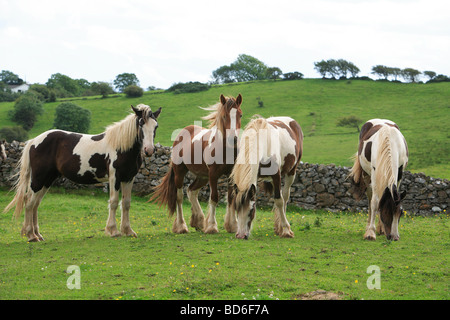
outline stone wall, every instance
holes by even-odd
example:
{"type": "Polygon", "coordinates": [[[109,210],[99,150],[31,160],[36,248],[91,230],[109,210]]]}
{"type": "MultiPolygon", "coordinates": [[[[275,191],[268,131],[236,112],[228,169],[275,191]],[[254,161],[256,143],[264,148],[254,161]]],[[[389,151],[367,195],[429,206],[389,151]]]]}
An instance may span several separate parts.
{"type": "MultiPolygon", "coordinates": [[[[291,188],[291,197],[289,203],[307,209],[323,209],[331,211],[367,211],[368,202],[365,196],[361,201],[354,198],[352,192],[352,185],[347,178],[350,168],[331,165],[300,163],[297,170],[296,178],[291,188]]],[[[450,205],[450,182],[445,179],[436,179],[420,173],[413,174],[405,170],[401,189],[408,193],[402,204],[404,210],[411,214],[422,215],[429,215],[443,213],[450,205]]],[[[156,152],[150,157],[145,159],[140,171],[136,176],[133,190],[137,195],[148,196],[168,170],[171,148],[157,145],[156,152]]],[[[11,187],[13,183],[11,177],[16,171],[16,164],[20,156],[23,147],[23,143],[14,142],[6,145],[8,159],[0,161],[0,186],[11,187]]],[[[107,185],[99,184],[92,186],[83,186],[72,183],[66,179],[62,178],[56,181],[54,185],[68,189],[89,188],[102,188],[107,189],[107,185]]],[[[222,196],[220,202],[225,202],[227,182],[223,177],[219,182],[219,191],[222,196]]],[[[258,205],[265,205],[272,206],[273,202],[259,191],[258,196],[258,205]]],[[[209,194],[209,187],[204,187],[200,193],[199,197],[201,201],[207,201],[209,194]]],[[[185,179],[186,188],[194,178],[193,174],[188,174],[185,179]]]]}

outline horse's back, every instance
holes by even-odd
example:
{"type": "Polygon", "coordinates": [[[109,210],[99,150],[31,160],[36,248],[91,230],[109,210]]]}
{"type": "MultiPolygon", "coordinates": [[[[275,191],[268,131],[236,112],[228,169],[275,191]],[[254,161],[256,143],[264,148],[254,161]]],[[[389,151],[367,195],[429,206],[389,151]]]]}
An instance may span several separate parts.
{"type": "Polygon", "coordinates": [[[405,168],[408,161],[408,149],[406,141],[397,124],[390,120],[384,119],[372,119],[368,121],[361,127],[358,154],[362,168],[367,174],[371,175],[372,169],[378,166],[378,161],[377,156],[379,152],[379,149],[383,143],[382,139],[389,138],[390,147],[394,161],[398,164],[397,167],[404,166],[405,168]]]}
{"type": "Polygon", "coordinates": [[[283,116],[281,117],[271,117],[267,119],[268,123],[278,132],[280,151],[282,174],[294,172],[297,165],[301,158],[303,149],[303,133],[301,128],[297,121],[290,117],[283,116]]]}

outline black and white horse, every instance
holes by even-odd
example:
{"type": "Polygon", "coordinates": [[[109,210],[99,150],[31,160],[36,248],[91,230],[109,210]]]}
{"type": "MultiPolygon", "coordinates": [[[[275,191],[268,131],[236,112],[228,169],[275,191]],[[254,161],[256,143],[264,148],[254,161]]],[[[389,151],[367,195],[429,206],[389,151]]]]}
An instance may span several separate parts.
{"type": "Polygon", "coordinates": [[[130,226],[129,213],[133,181],[142,163],[142,153],[148,156],[154,152],[154,136],[158,126],[157,121],[161,108],[154,112],[146,105],[141,104],[136,107],[131,106],[134,112],[121,121],[107,127],[104,133],[97,135],[92,135],[68,132],[60,130],[49,130],[27,142],[19,163],[20,168],[15,188],[16,193],[14,198],[4,211],[8,211],[15,206],[15,218],[19,217],[25,207],[25,218],[21,233],[26,236],[28,241],[42,241],[43,238],[39,232],[38,221],[38,207],[45,194],[56,178],[63,176],[74,182],[82,184],[92,184],[109,181],[110,188],[109,215],[104,233],[113,236],[118,236],[122,234],[129,236],[137,236],[130,226]],[[115,217],[119,202],[119,190],[122,190],[122,202],[121,233],[117,230],[115,217]]]}

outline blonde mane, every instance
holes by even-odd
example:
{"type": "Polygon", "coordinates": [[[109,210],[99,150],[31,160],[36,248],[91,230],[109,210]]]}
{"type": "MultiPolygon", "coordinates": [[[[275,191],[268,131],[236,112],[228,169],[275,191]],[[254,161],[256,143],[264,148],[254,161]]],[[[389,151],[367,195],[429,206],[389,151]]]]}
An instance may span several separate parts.
{"type": "Polygon", "coordinates": [[[231,181],[237,185],[239,191],[236,196],[237,204],[250,188],[252,184],[257,182],[260,159],[253,157],[256,155],[262,155],[262,151],[258,150],[258,131],[262,129],[267,129],[268,125],[266,119],[258,116],[250,121],[245,128],[240,141],[238,155],[230,177],[231,181]]]}
{"type": "Polygon", "coordinates": [[[235,103],[235,99],[231,97],[226,97],[227,101],[226,105],[222,104],[223,103],[219,102],[211,106],[205,108],[201,107],[200,108],[207,111],[213,111],[208,115],[201,118],[205,120],[209,121],[208,128],[210,129],[216,126],[219,131],[223,134],[225,134],[225,130],[223,120],[227,112],[228,107],[230,107],[235,103]]]}
{"type": "Polygon", "coordinates": [[[374,191],[380,200],[386,187],[388,187],[392,194],[392,186],[397,183],[397,172],[396,165],[393,160],[392,153],[391,139],[390,135],[392,130],[396,130],[388,126],[383,126],[378,132],[379,145],[377,152],[377,161],[375,173],[375,180],[376,182],[374,191]]]}
{"type": "MultiPolygon", "coordinates": [[[[132,148],[134,144],[139,133],[139,130],[136,121],[136,114],[131,114],[127,116],[127,117],[120,121],[112,124],[107,127],[105,131],[105,141],[113,148],[118,151],[123,152],[127,151],[132,148]]],[[[143,111],[143,119],[147,119],[147,114],[151,110],[149,106],[143,104],[139,104],[136,109],[143,111]]]]}

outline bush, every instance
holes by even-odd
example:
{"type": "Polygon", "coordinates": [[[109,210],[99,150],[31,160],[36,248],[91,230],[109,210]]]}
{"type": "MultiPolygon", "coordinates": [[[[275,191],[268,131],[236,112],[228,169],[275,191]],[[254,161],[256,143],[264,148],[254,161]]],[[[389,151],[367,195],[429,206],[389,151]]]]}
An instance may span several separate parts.
{"type": "Polygon", "coordinates": [[[173,85],[166,91],[170,92],[174,92],[175,94],[184,93],[188,93],[204,91],[209,90],[210,86],[210,85],[198,82],[190,82],[186,83],[178,83],[173,85]]]}
{"type": "Polygon", "coordinates": [[[14,106],[14,109],[9,111],[9,116],[11,120],[17,123],[22,125],[25,130],[30,130],[34,125],[37,119],[37,116],[43,113],[42,101],[40,99],[39,94],[31,91],[20,96],[17,100],[14,106]]]}
{"type": "Polygon", "coordinates": [[[134,85],[130,85],[125,88],[123,92],[125,93],[127,97],[141,97],[143,94],[143,89],[138,86],[134,85]]]}
{"type": "Polygon", "coordinates": [[[54,128],[75,132],[84,133],[88,133],[90,127],[91,117],[91,112],[71,102],[63,102],[56,108],[54,124],[53,123],[54,128]]]}
{"type": "Polygon", "coordinates": [[[26,130],[19,126],[14,126],[16,127],[3,127],[0,131],[0,139],[4,139],[9,142],[12,142],[13,140],[20,141],[24,141],[28,140],[28,134],[26,130]]]}

